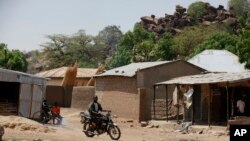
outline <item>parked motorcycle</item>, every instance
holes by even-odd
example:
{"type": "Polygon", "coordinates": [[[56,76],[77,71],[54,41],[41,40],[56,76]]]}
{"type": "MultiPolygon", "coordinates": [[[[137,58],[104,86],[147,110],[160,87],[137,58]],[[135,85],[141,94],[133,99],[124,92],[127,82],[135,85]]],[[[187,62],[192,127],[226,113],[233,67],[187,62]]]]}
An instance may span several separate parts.
{"type": "Polygon", "coordinates": [[[113,140],[117,140],[120,138],[121,134],[121,132],[118,126],[112,121],[111,116],[111,111],[103,111],[108,113],[105,114],[107,115],[100,115],[102,116],[95,118],[97,119],[92,119],[89,115],[83,112],[80,113],[81,121],[81,122],[83,125],[83,131],[87,137],[94,137],[95,135],[99,135],[105,133],[107,133],[110,137],[113,140]]]}

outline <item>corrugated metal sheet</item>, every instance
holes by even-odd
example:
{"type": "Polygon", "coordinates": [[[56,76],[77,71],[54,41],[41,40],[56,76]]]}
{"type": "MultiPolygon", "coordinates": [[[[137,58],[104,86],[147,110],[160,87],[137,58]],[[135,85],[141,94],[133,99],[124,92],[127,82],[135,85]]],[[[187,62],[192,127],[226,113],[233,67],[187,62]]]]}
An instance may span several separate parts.
{"type": "Polygon", "coordinates": [[[32,104],[30,116],[32,117],[34,113],[41,110],[42,103],[44,95],[43,88],[42,86],[35,85],[34,84],[33,89],[32,104]]]}
{"type": "Polygon", "coordinates": [[[152,67],[159,65],[165,64],[170,62],[172,61],[158,61],[156,62],[145,62],[135,63],[131,63],[131,64],[120,67],[106,71],[106,72],[99,75],[96,75],[96,77],[103,76],[122,76],[131,77],[135,76],[137,71],[152,67]]]}
{"type": "Polygon", "coordinates": [[[45,85],[47,83],[48,79],[40,77],[25,73],[16,71],[9,70],[0,68],[0,81],[11,82],[16,82],[30,84],[45,85]]]}
{"type": "Polygon", "coordinates": [[[25,117],[30,117],[31,100],[32,90],[32,85],[26,84],[21,84],[20,87],[19,103],[19,113],[25,117]]]}
{"type": "Polygon", "coordinates": [[[246,71],[245,66],[245,64],[241,64],[238,57],[232,53],[228,51],[224,50],[206,50],[195,56],[189,60],[187,61],[195,65],[205,69],[211,72],[244,72],[246,71]]]}
{"type": "MultiPolygon", "coordinates": [[[[58,68],[42,72],[35,74],[36,76],[50,78],[60,78],[64,77],[66,71],[68,67],[60,67],[62,68],[58,68]]],[[[89,78],[95,75],[95,74],[97,70],[98,69],[82,68],[78,68],[77,71],[77,78],[89,78]]]]}
{"type": "Polygon", "coordinates": [[[188,76],[175,78],[168,81],[157,83],[156,85],[176,84],[209,84],[218,83],[222,83],[226,82],[231,83],[245,81],[249,81],[250,79],[250,71],[246,72],[232,73],[209,73],[205,74],[195,75],[188,76]]]}

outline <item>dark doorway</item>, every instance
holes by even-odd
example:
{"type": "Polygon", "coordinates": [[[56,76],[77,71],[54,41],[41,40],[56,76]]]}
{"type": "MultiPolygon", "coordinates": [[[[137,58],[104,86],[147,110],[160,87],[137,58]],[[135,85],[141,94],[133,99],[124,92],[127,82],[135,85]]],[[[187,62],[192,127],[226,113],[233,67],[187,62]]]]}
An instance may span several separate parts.
{"type": "Polygon", "coordinates": [[[229,93],[229,98],[230,96],[230,91],[228,90],[224,87],[212,87],[212,91],[211,96],[212,96],[211,109],[211,118],[212,124],[224,124],[225,121],[227,121],[227,93],[229,93]]]}
{"type": "Polygon", "coordinates": [[[193,100],[193,113],[194,111],[193,116],[194,116],[193,118],[194,122],[200,122],[201,120],[201,89],[200,85],[194,85],[194,89],[193,100]]]}
{"type": "Polygon", "coordinates": [[[17,115],[18,113],[18,109],[19,93],[20,85],[19,83],[9,82],[1,82],[0,80],[0,91],[1,89],[0,98],[0,115],[17,115]]]}

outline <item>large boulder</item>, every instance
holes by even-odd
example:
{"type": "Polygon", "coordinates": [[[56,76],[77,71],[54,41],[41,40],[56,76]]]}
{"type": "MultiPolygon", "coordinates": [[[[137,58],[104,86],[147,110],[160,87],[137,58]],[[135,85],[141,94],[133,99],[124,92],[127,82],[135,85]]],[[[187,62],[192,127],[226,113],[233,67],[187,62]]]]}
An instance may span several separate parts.
{"type": "Polygon", "coordinates": [[[186,12],[186,8],[183,7],[179,5],[177,5],[176,8],[176,12],[177,12],[181,14],[185,13],[186,12]]]}
{"type": "Polygon", "coordinates": [[[141,17],[141,19],[144,23],[149,24],[158,24],[158,20],[156,19],[154,15],[151,15],[151,17],[147,16],[141,17]]]}
{"type": "Polygon", "coordinates": [[[173,34],[173,35],[180,32],[184,27],[195,25],[200,23],[204,25],[218,24],[229,24],[235,32],[238,27],[238,24],[235,17],[232,13],[231,10],[225,10],[223,6],[219,4],[218,8],[213,7],[213,6],[206,2],[205,7],[205,11],[204,15],[200,18],[196,20],[193,19],[186,13],[187,9],[179,5],[177,5],[175,10],[176,10],[173,15],[165,14],[165,16],[157,19],[154,15],[141,17],[141,21],[140,24],[147,30],[156,33],[157,35],[161,35],[165,33],[165,32],[169,32],[173,34]]]}
{"type": "Polygon", "coordinates": [[[230,17],[222,21],[223,23],[227,24],[232,25],[236,24],[237,20],[236,18],[232,18],[230,17]]]}

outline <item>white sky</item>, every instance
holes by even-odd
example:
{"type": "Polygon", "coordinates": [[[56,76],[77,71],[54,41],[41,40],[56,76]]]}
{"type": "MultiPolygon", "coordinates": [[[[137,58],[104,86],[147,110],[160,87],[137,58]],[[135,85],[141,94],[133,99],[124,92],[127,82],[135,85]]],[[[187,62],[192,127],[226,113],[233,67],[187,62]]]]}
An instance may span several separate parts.
{"type": "MultiPolygon", "coordinates": [[[[186,7],[197,0],[0,0],[0,42],[6,43],[10,49],[18,49],[28,51],[36,49],[41,49],[40,45],[46,41],[45,35],[56,34],[65,34],[69,35],[75,33],[81,29],[85,30],[87,34],[97,35],[100,30],[109,25],[118,25],[124,33],[132,29],[135,23],[139,21],[141,16],[149,16],[153,13],[157,17],[163,17],[166,13],[173,14],[176,4],[186,7]]],[[[220,4],[225,6],[226,9],[228,0],[203,0],[211,4],[216,7],[220,4]]]]}

